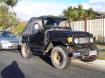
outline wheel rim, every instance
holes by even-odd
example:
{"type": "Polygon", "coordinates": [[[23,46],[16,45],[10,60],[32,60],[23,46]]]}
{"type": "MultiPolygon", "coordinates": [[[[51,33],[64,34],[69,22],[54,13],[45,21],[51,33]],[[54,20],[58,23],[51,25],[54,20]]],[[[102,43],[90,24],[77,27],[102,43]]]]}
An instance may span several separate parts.
{"type": "Polygon", "coordinates": [[[59,52],[55,52],[53,56],[53,59],[56,64],[60,66],[61,65],[63,61],[62,56],[59,52]]]}
{"type": "Polygon", "coordinates": [[[22,50],[22,55],[23,57],[27,57],[27,46],[24,44],[23,43],[22,50]]]}
{"type": "Polygon", "coordinates": [[[67,47],[61,46],[57,46],[53,48],[51,52],[51,60],[54,67],[58,69],[62,69],[66,68],[69,64],[68,55],[66,52],[68,52],[66,48],[67,47]]]}

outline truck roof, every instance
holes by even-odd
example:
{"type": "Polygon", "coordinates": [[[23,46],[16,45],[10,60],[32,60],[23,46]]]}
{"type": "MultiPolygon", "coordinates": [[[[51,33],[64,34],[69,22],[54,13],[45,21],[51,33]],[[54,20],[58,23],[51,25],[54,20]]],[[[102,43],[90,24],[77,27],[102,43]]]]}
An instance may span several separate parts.
{"type": "Polygon", "coordinates": [[[39,19],[40,20],[50,20],[48,19],[57,21],[60,20],[58,21],[67,20],[67,18],[59,16],[41,16],[39,17],[33,17],[31,18],[26,26],[22,32],[21,35],[24,34],[29,34],[30,32],[31,27],[30,29],[31,26],[28,24],[32,21],[34,21],[39,19]],[[29,26],[28,27],[28,25],[29,25],[29,26]]]}

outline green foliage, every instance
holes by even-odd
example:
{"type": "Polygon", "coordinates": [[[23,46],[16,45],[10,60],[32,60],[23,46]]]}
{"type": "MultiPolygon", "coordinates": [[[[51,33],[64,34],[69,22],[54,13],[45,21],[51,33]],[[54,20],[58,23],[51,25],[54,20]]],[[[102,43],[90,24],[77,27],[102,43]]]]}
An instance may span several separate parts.
{"type": "Polygon", "coordinates": [[[7,30],[5,29],[9,30],[14,33],[17,34],[21,33],[24,28],[24,24],[19,22],[19,21],[16,17],[16,15],[14,11],[13,12],[13,7],[17,4],[18,0],[0,0],[0,30],[7,30]]]}
{"type": "Polygon", "coordinates": [[[17,4],[18,0],[6,0],[5,3],[10,6],[13,7],[17,4]]]}
{"type": "Polygon", "coordinates": [[[15,14],[14,14],[10,11],[9,10],[8,6],[4,5],[0,5],[0,26],[3,26],[2,29],[5,29],[9,27],[14,26],[16,25],[17,21],[15,14]]]}
{"type": "Polygon", "coordinates": [[[18,0],[0,0],[0,3],[3,3],[9,6],[13,7],[17,4],[18,0]]]}
{"type": "Polygon", "coordinates": [[[103,43],[98,43],[97,45],[98,49],[102,49],[104,51],[99,51],[98,59],[105,60],[105,53],[104,48],[105,50],[105,44],[103,43]]]}
{"type": "Polygon", "coordinates": [[[92,19],[96,18],[95,12],[94,12],[92,8],[91,8],[87,10],[83,9],[82,5],[78,5],[77,9],[76,7],[69,6],[71,7],[69,7],[63,11],[64,16],[65,16],[69,19],[73,21],[84,20],[85,18],[92,19]]]}
{"type": "Polygon", "coordinates": [[[22,32],[25,27],[25,24],[20,22],[17,24],[17,25],[12,28],[11,27],[11,32],[12,32],[17,35],[18,35],[22,32]]]}
{"type": "Polygon", "coordinates": [[[0,0],[0,29],[3,29],[4,30],[10,27],[15,26],[18,22],[17,17],[16,19],[16,14],[13,12],[12,7],[15,6],[18,0],[0,0]],[[11,6],[11,7],[10,8],[10,6],[11,6]],[[11,9],[11,10],[10,11],[10,9],[11,9]]]}
{"type": "Polygon", "coordinates": [[[99,52],[99,54],[98,59],[105,60],[105,52],[99,52]]]}

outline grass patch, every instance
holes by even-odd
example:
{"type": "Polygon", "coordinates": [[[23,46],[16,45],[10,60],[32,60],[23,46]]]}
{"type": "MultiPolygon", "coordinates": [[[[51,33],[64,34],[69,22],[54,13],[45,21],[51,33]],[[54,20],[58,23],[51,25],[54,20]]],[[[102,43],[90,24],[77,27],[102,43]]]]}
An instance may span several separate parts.
{"type": "Polygon", "coordinates": [[[105,42],[96,42],[98,41],[94,42],[98,45],[100,45],[105,46],[105,42]]]}
{"type": "Polygon", "coordinates": [[[100,52],[98,58],[98,59],[105,60],[105,52],[100,52]]]}
{"type": "MultiPolygon", "coordinates": [[[[103,51],[101,52],[100,50],[99,54],[98,59],[105,60],[105,51],[103,51]]],[[[97,45],[98,49],[105,49],[105,45],[98,45],[100,44],[97,45]]]]}
{"type": "Polygon", "coordinates": [[[97,45],[97,44],[95,45],[99,48],[97,49],[105,49],[105,45],[97,45]]]}

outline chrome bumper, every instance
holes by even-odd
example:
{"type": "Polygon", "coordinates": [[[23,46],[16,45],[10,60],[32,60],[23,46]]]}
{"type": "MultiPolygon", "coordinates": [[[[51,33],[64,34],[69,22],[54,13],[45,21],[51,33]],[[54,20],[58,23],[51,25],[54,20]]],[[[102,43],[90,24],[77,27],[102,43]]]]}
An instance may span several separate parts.
{"type": "Polygon", "coordinates": [[[84,56],[82,57],[87,56],[97,56],[98,55],[98,51],[97,50],[94,50],[90,51],[76,51],[72,53],[73,57],[79,57],[84,56]]]}
{"type": "Polygon", "coordinates": [[[18,45],[20,44],[17,43],[11,43],[7,44],[1,44],[0,47],[2,49],[18,49],[18,45]]]}

